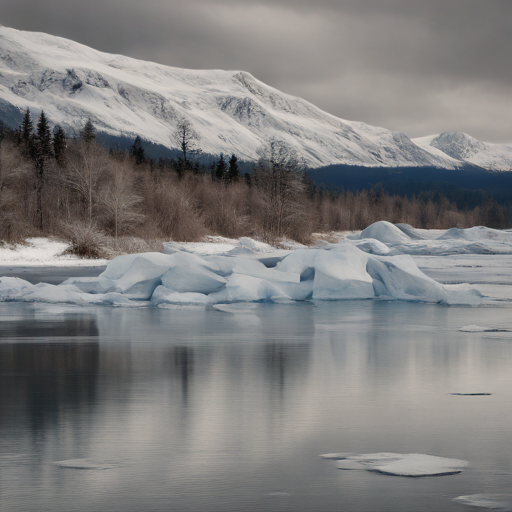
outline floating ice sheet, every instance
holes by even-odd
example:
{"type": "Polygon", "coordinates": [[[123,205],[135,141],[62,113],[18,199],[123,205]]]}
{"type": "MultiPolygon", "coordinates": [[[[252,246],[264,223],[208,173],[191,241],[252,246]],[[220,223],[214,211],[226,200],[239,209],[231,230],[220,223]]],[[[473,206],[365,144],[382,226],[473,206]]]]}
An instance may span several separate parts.
{"type": "Polygon", "coordinates": [[[371,454],[349,454],[330,454],[322,455],[322,457],[337,460],[337,467],[342,470],[351,470],[368,471],[392,476],[413,477],[427,477],[451,475],[461,473],[469,463],[463,460],[420,454],[375,453],[371,454]]]}

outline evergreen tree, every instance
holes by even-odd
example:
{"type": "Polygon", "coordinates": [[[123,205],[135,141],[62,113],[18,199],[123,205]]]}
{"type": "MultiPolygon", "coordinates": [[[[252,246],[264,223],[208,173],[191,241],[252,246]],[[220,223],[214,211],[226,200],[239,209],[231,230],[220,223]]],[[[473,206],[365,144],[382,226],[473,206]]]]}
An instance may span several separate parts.
{"type": "Polygon", "coordinates": [[[27,144],[31,141],[33,134],[34,129],[32,120],[31,118],[30,109],[27,108],[22,122],[21,133],[22,137],[22,141],[27,144]]]}
{"type": "Polygon", "coordinates": [[[30,112],[30,109],[27,108],[21,126],[19,134],[20,135],[19,142],[23,148],[23,152],[26,157],[34,158],[34,128],[30,112]]]}
{"type": "Polygon", "coordinates": [[[225,161],[223,152],[222,154],[221,152],[219,159],[215,168],[215,172],[214,176],[217,181],[221,181],[225,180],[227,175],[228,169],[228,167],[225,161]]]}
{"type": "Polygon", "coordinates": [[[37,126],[37,134],[34,143],[34,155],[36,175],[36,192],[37,196],[36,215],[39,229],[43,230],[44,225],[43,218],[43,191],[46,166],[46,161],[53,157],[52,144],[52,138],[47,118],[42,110],[37,126]]]}
{"type": "Polygon", "coordinates": [[[63,129],[59,126],[57,126],[54,133],[53,142],[53,152],[56,160],[59,166],[63,166],[65,153],[67,145],[66,135],[63,129]]]}
{"type": "Polygon", "coordinates": [[[3,141],[6,135],[6,127],[4,123],[0,119],[0,143],[3,141]]]}
{"type": "Polygon", "coordinates": [[[38,164],[43,161],[52,157],[53,155],[52,143],[52,139],[51,132],[49,126],[48,121],[43,111],[42,110],[37,126],[37,134],[35,142],[36,151],[38,164]]]}
{"type": "Polygon", "coordinates": [[[229,161],[229,163],[228,178],[230,182],[236,182],[240,179],[240,174],[237,157],[233,154],[232,155],[229,161]]]}
{"type": "Polygon", "coordinates": [[[143,147],[142,144],[142,140],[140,136],[137,136],[131,148],[130,154],[135,160],[137,166],[146,162],[145,152],[143,147]]]}
{"type": "Polygon", "coordinates": [[[86,142],[86,143],[90,143],[96,139],[97,133],[95,128],[90,118],[88,120],[85,125],[80,134],[80,138],[86,142]]]}

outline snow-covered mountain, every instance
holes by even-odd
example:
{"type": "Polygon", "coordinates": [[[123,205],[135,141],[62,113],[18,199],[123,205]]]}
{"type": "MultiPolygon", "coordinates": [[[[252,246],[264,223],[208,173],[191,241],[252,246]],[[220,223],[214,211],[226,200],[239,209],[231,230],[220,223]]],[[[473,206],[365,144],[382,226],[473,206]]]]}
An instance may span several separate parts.
{"type": "Polygon", "coordinates": [[[441,152],[460,162],[465,162],[493,171],[512,171],[512,145],[485,143],[478,140],[462,132],[448,132],[436,135],[415,139],[412,141],[436,157],[441,152]]]}
{"type": "Polygon", "coordinates": [[[285,140],[297,149],[311,167],[342,164],[376,167],[435,167],[445,169],[457,169],[464,166],[464,160],[428,144],[416,144],[403,134],[357,122],[346,121],[326,113],[304,100],[283,93],[262,83],[246,72],[211,70],[185,70],[100,52],[72,41],[45,34],[20,31],[0,26],[0,119],[12,123],[29,107],[35,116],[42,108],[52,123],[59,124],[68,132],[77,133],[89,117],[99,130],[111,135],[133,138],[138,135],[149,141],[169,147],[176,147],[172,137],[179,119],[188,119],[201,137],[201,149],[206,153],[213,154],[234,152],[245,161],[257,159],[257,149],[272,136],[285,140]]]}

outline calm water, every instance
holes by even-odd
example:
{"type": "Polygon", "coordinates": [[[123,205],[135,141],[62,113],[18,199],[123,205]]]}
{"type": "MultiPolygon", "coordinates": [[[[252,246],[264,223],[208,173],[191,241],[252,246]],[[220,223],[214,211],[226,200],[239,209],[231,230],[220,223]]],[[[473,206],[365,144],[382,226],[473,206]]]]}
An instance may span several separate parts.
{"type": "Polygon", "coordinates": [[[6,303],[0,306],[0,510],[4,512],[145,512],[156,511],[227,512],[256,511],[432,512],[473,510],[450,500],[465,494],[511,492],[512,482],[512,333],[467,334],[457,330],[466,324],[503,325],[512,318],[508,308],[463,308],[370,301],[286,305],[257,305],[233,312],[210,309],[92,309],[6,303]],[[321,453],[341,451],[423,453],[469,460],[468,470],[458,476],[412,479],[338,470],[332,462],[318,458],[321,453]],[[86,458],[89,464],[109,469],[74,469],[57,466],[56,461],[86,458]],[[487,392],[493,396],[468,397],[449,394],[487,392]]]}

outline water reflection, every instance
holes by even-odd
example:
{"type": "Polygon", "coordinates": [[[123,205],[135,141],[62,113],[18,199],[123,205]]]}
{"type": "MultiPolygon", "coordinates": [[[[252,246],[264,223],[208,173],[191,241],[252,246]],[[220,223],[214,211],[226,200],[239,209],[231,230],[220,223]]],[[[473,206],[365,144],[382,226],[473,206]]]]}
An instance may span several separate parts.
{"type": "Polygon", "coordinates": [[[100,309],[35,309],[26,305],[6,305],[0,316],[0,509],[15,512],[86,510],[139,511],[196,510],[232,512],[240,510],[338,510],[342,502],[345,510],[456,510],[445,496],[468,494],[478,485],[485,487],[485,476],[498,463],[500,474],[493,473],[493,486],[509,485],[512,455],[508,440],[512,413],[506,405],[512,398],[512,340],[494,340],[483,334],[461,334],[457,328],[485,317],[488,324],[497,319],[504,311],[362,301],[358,302],[280,306],[258,305],[247,311],[205,309],[143,310],[100,309]],[[473,469],[455,479],[411,484],[370,475],[344,475],[316,457],[321,453],[334,451],[376,452],[381,451],[432,453],[470,460],[473,469]],[[64,470],[53,465],[55,460],[85,458],[115,465],[115,469],[101,472],[64,470]],[[468,397],[453,397],[448,392],[490,391],[494,394],[477,402],[468,397]]]}

